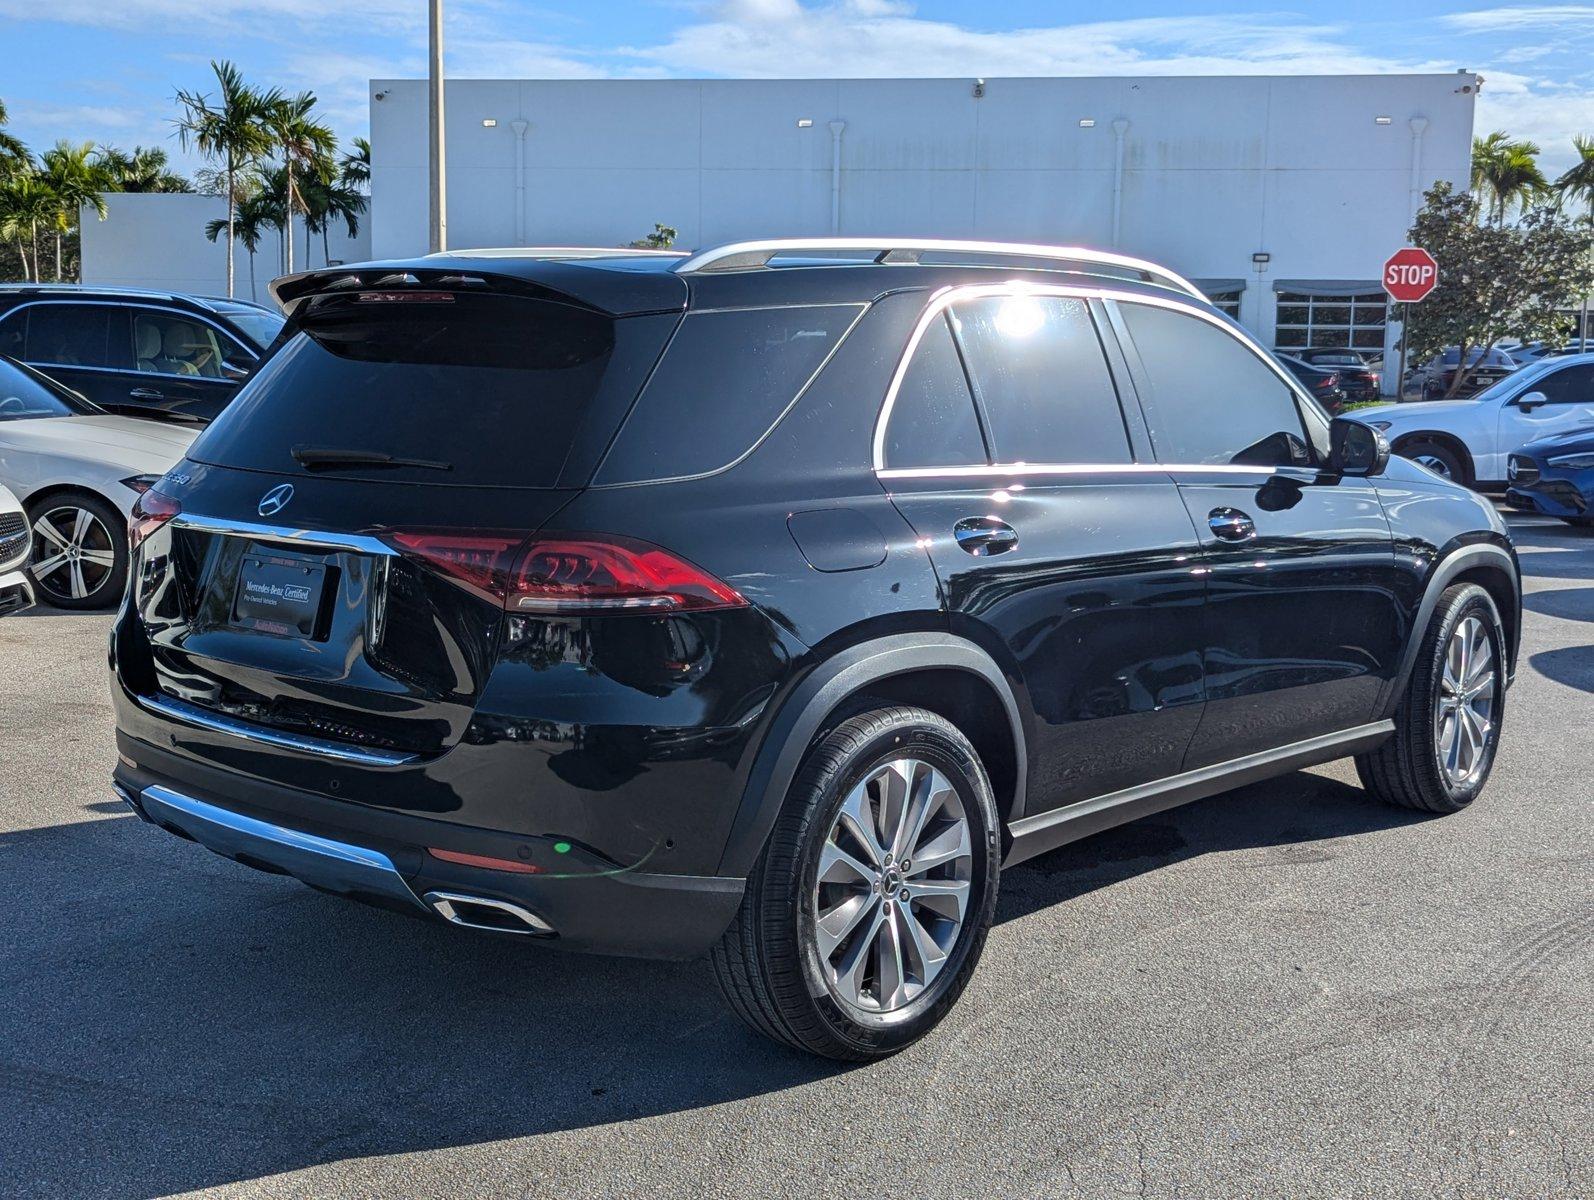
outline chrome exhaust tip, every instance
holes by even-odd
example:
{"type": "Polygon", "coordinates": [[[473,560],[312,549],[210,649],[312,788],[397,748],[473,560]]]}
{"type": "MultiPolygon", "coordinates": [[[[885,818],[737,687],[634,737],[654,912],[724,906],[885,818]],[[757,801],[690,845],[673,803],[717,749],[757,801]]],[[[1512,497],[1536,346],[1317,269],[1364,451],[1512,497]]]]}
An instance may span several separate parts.
{"type": "Polygon", "coordinates": [[[454,925],[480,930],[546,937],[554,934],[555,930],[545,921],[521,906],[501,900],[450,892],[430,891],[425,894],[424,900],[436,913],[454,925]]]}

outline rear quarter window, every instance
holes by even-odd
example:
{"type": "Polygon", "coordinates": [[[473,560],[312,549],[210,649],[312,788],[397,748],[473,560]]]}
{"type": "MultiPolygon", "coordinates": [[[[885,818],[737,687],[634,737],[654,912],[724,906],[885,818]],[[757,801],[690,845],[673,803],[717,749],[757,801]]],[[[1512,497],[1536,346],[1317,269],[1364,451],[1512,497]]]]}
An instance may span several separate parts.
{"type": "Polygon", "coordinates": [[[593,480],[599,485],[640,482],[707,474],[731,465],[756,445],[780,420],[837,347],[866,306],[849,304],[688,312],[593,480]]]}

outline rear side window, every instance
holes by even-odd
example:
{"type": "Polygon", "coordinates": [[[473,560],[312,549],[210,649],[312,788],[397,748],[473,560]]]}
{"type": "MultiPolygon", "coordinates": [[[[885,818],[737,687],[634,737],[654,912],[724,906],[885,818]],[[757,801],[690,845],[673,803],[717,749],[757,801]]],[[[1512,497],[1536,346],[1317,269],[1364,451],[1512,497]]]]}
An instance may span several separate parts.
{"type": "Polygon", "coordinates": [[[1127,463],[1133,459],[1123,416],[1094,323],[1085,302],[1074,298],[1020,295],[991,297],[955,305],[950,312],[979,401],[986,416],[994,459],[998,462],[1064,463],[1127,463]]]}
{"type": "Polygon", "coordinates": [[[1304,465],[1312,459],[1295,395],[1276,372],[1237,337],[1195,316],[1152,305],[1122,301],[1119,307],[1145,371],[1148,388],[1141,398],[1158,460],[1174,464],[1304,465]]]}
{"type": "Polygon", "coordinates": [[[125,369],[129,367],[127,316],[122,310],[106,305],[58,304],[30,305],[25,311],[27,322],[24,361],[51,365],[104,367],[125,369]]]}
{"type": "Polygon", "coordinates": [[[555,486],[570,449],[602,388],[637,387],[636,359],[651,363],[658,353],[657,341],[632,349],[622,325],[651,330],[641,317],[622,322],[588,309],[553,301],[496,295],[457,294],[448,300],[405,302],[340,297],[319,299],[299,320],[300,329],[273,355],[194,445],[189,455],[199,461],[265,471],[303,473],[292,452],[296,446],[367,451],[449,464],[450,470],[339,468],[338,478],[366,476],[386,480],[474,486],[555,486]]]}
{"type": "Polygon", "coordinates": [[[884,450],[885,468],[921,468],[985,464],[987,456],[972,397],[947,319],[943,312],[928,325],[903,376],[890,415],[884,450]]]}
{"type": "Polygon", "coordinates": [[[861,304],[710,311],[687,314],[595,477],[598,484],[625,483],[699,475],[724,468],[743,456],[774,426],[830,355],[862,310],[861,304]]]}

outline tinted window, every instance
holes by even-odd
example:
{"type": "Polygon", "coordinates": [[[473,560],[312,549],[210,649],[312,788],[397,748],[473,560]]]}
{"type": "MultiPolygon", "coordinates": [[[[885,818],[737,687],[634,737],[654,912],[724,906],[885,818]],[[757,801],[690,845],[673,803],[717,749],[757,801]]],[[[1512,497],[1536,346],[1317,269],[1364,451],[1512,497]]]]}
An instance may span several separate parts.
{"type": "Polygon", "coordinates": [[[44,386],[14,366],[0,361],[0,421],[74,415],[74,409],[44,386]]]}
{"type": "Polygon", "coordinates": [[[854,305],[733,310],[687,314],[596,476],[599,483],[629,482],[701,474],[725,467],[742,456],[773,427],[841,339],[862,308],[854,305]]]}
{"type": "Polygon", "coordinates": [[[209,325],[174,313],[134,308],[131,314],[136,367],[139,372],[213,379],[221,379],[226,341],[209,325]]]}
{"type": "Polygon", "coordinates": [[[1141,398],[1158,458],[1167,463],[1210,464],[1285,465],[1309,460],[1305,433],[1295,397],[1283,380],[1240,340],[1224,330],[1194,316],[1156,306],[1124,302],[1120,309],[1145,370],[1147,388],[1141,398]]]}
{"type": "Polygon", "coordinates": [[[0,319],[0,355],[20,359],[25,358],[25,346],[27,323],[27,308],[18,308],[0,319]]]}
{"type": "Polygon", "coordinates": [[[1551,404],[1594,404],[1594,364],[1572,366],[1553,371],[1538,380],[1528,389],[1543,392],[1551,404]]]}
{"type": "Polygon", "coordinates": [[[263,349],[269,346],[283,327],[284,321],[282,317],[271,313],[246,310],[230,310],[225,313],[228,320],[246,335],[254,344],[257,349],[263,349]]]}
{"type": "Polygon", "coordinates": [[[1009,296],[983,299],[953,306],[952,318],[963,346],[971,377],[987,418],[995,462],[1066,463],[1119,463],[1131,461],[1128,437],[1104,355],[1087,306],[1082,300],[1057,297],[1009,296]]]}
{"type": "Polygon", "coordinates": [[[120,310],[104,305],[51,304],[30,305],[25,311],[28,322],[24,358],[30,362],[66,366],[125,367],[126,316],[120,310]],[[122,336],[113,341],[113,331],[122,336]]]}
{"type": "MultiPolygon", "coordinates": [[[[301,328],[259,371],[195,444],[190,455],[200,461],[278,472],[303,472],[291,452],[296,445],[365,450],[452,464],[448,473],[401,468],[369,473],[374,478],[442,484],[505,486],[553,486],[590,409],[606,387],[625,388],[625,404],[634,396],[637,358],[652,363],[659,350],[658,329],[644,318],[622,321],[573,305],[510,297],[460,294],[445,302],[362,301],[356,296],[323,298],[301,320],[301,328]]],[[[339,477],[360,476],[362,470],[339,470],[339,477]]]]}
{"type": "Polygon", "coordinates": [[[897,393],[887,430],[884,460],[885,467],[913,468],[984,464],[988,459],[968,383],[944,314],[932,320],[916,348],[897,393]]]}

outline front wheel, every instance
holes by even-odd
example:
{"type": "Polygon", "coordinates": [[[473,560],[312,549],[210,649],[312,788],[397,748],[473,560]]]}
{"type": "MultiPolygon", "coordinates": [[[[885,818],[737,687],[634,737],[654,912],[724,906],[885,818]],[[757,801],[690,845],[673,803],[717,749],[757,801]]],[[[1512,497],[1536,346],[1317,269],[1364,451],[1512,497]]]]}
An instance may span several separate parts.
{"type": "Polygon", "coordinates": [[[33,531],[29,571],[43,600],[57,608],[83,610],[111,607],[120,600],[126,582],[129,556],[125,517],[101,497],[83,492],[58,493],[28,507],[33,531]]]}
{"type": "Polygon", "coordinates": [[[1363,786],[1379,799],[1404,807],[1436,813],[1456,813],[1480,795],[1494,764],[1504,714],[1506,667],[1504,629],[1490,594],[1477,584],[1456,584],[1443,593],[1425,633],[1411,680],[1395,716],[1395,734],[1378,748],[1354,760],[1363,786]]]}
{"type": "Polygon", "coordinates": [[[1399,452],[1401,456],[1416,462],[1443,478],[1462,484],[1469,484],[1469,477],[1465,465],[1457,454],[1448,446],[1436,442],[1419,441],[1403,446],[1399,452]]]}
{"type": "Polygon", "coordinates": [[[864,1062],[894,1053],[926,1034],[948,1013],[975,969],[994,913],[999,869],[998,819],[989,780],[971,744],[949,721],[924,710],[896,705],[853,716],[813,744],[748,885],[738,915],[711,956],[717,982],[731,1007],[746,1024],[764,1035],[823,1057],[864,1062]]]}

